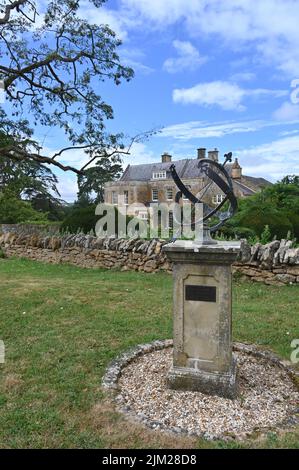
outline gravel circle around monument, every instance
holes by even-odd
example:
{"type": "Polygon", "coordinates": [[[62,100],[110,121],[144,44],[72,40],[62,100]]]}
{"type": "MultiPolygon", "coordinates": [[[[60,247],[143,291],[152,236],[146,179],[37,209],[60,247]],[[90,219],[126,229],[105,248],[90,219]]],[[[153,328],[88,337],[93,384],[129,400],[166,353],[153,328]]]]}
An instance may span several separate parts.
{"type": "Polygon", "coordinates": [[[278,427],[286,428],[298,423],[299,392],[291,378],[289,372],[274,361],[266,357],[259,357],[244,351],[234,351],[238,361],[238,398],[234,400],[227,399],[216,396],[208,396],[198,392],[187,392],[171,390],[166,387],[166,375],[170,368],[172,360],[172,347],[167,347],[140,355],[123,367],[118,382],[118,392],[115,398],[119,410],[128,413],[131,417],[143,422],[152,428],[193,435],[201,436],[208,439],[226,438],[244,438],[257,431],[274,430],[278,427]]]}

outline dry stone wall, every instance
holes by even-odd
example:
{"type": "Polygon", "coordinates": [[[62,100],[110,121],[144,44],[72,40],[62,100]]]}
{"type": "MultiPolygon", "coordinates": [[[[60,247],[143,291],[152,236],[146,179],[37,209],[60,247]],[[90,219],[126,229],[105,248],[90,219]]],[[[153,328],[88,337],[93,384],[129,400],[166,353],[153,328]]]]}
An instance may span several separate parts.
{"type": "Polygon", "coordinates": [[[128,239],[101,239],[88,235],[79,234],[59,237],[55,236],[28,235],[11,233],[5,233],[0,235],[0,245],[8,257],[15,256],[53,263],[68,263],[83,267],[94,268],[100,267],[120,269],[124,271],[131,270],[148,272],[167,271],[171,272],[171,266],[164,254],[160,251],[163,245],[167,241],[158,239],[148,240],[144,240],[136,238],[128,239]]]}
{"type": "MultiPolygon", "coordinates": [[[[54,236],[32,233],[0,232],[0,246],[8,257],[14,256],[52,263],[68,263],[78,266],[89,268],[97,268],[120,269],[124,271],[132,270],[152,273],[160,271],[171,272],[172,267],[163,252],[162,247],[167,241],[159,239],[147,240],[137,238],[125,239],[116,239],[110,238],[102,239],[89,235],[82,234],[58,236],[54,236]]],[[[233,270],[245,277],[255,281],[273,285],[294,284],[299,284],[299,248],[292,248],[292,242],[287,240],[273,241],[265,245],[258,244],[251,246],[244,240],[242,240],[239,258],[233,266],[233,270]]]]}
{"type": "Polygon", "coordinates": [[[46,233],[54,235],[54,234],[59,232],[60,228],[60,223],[52,223],[48,225],[30,224],[21,223],[19,224],[0,224],[0,233],[9,233],[11,232],[19,234],[27,235],[38,234],[46,233]]]}

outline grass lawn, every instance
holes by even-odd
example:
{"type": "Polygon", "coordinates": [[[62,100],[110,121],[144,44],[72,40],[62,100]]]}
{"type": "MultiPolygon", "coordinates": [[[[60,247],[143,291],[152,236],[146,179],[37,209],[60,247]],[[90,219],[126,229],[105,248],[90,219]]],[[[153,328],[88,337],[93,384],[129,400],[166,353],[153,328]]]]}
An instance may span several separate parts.
{"type": "MultiPolygon", "coordinates": [[[[49,265],[27,260],[9,259],[0,261],[0,284],[1,288],[0,319],[0,339],[4,340],[6,348],[6,364],[0,364],[2,378],[0,390],[0,448],[47,448],[51,447],[90,448],[144,448],[159,447],[163,448],[258,447],[299,447],[299,431],[280,436],[270,432],[266,440],[252,439],[242,443],[209,442],[198,439],[173,437],[162,433],[155,433],[137,425],[133,425],[115,411],[101,390],[101,377],[109,361],[121,352],[136,344],[172,337],[171,305],[172,301],[172,279],[170,275],[81,269],[66,265],[49,265]]],[[[291,352],[290,343],[293,338],[299,338],[298,324],[299,290],[298,286],[275,287],[234,280],[234,340],[257,343],[274,351],[288,360],[291,352]]]]}

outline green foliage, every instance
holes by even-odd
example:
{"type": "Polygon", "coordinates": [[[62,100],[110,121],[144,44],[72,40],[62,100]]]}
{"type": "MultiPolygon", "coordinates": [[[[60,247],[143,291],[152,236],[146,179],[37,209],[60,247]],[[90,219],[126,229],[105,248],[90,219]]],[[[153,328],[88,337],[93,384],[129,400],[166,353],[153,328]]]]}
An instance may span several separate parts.
{"type": "Polygon", "coordinates": [[[294,174],[292,175],[288,175],[282,178],[282,181],[281,179],[280,183],[285,184],[294,184],[298,186],[299,186],[299,176],[294,174]]]}
{"type": "Polygon", "coordinates": [[[122,165],[118,162],[113,162],[108,159],[101,159],[95,166],[86,170],[83,175],[78,175],[78,186],[79,190],[78,195],[78,199],[82,198],[83,196],[87,197],[93,201],[97,203],[104,201],[104,184],[109,181],[111,181],[119,177],[122,171],[122,165]]]}
{"type": "Polygon", "coordinates": [[[121,63],[118,51],[121,42],[107,25],[91,20],[82,19],[81,9],[95,8],[95,15],[105,1],[99,0],[53,0],[49,2],[35,2],[25,0],[21,2],[10,2],[9,14],[1,17],[1,29],[6,32],[0,35],[0,78],[5,84],[7,107],[10,119],[3,109],[0,115],[0,131],[5,132],[0,141],[0,154],[14,160],[24,160],[29,159],[54,165],[71,171],[75,169],[58,161],[63,152],[77,146],[85,151],[91,162],[110,152],[120,148],[123,135],[119,133],[112,135],[105,131],[105,122],[113,118],[113,108],[103,99],[101,87],[102,82],[109,81],[117,85],[132,78],[134,74],[133,70],[121,63]],[[37,124],[49,128],[53,127],[64,132],[67,142],[52,159],[42,155],[41,149],[33,138],[33,130],[37,124]],[[28,111],[29,121],[20,119],[27,107],[28,111]]]}
{"type": "MultiPolygon", "coordinates": [[[[88,202],[88,198],[84,196],[75,203],[67,216],[61,225],[61,232],[76,233],[80,232],[87,233],[94,232],[97,221],[106,215],[105,210],[102,216],[95,215],[95,211],[97,204],[95,204],[88,202]]],[[[118,211],[116,207],[114,208],[115,214],[115,232],[117,237],[118,231],[118,226],[119,218],[124,217],[118,211]]],[[[126,215],[126,227],[132,217],[126,215]]],[[[105,225],[103,229],[106,229],[105,225]]]]}
{"type": "Polygon", "coordinates": [[[0,246],[0,259],[4,259],[6,257],[4,252],[2,248],[0,246]]]}
{"type": "Polygon", "coordinates": [[[234,239],[247,238],[254,237],[255,235],[254,231],[250,228],[241,226],[237,226],[234,219],[232,219],[227,221],[223,227],[216,233],[217,237],[221,237],[224,236],[223,240],[224,239],[229,240],[234,239]]]}
{"type": "Polygon", "coordinates": [[[260,241],[261,244],[266,244],[270,242],[271,240],[271,232],[269,226],[270,225],[265,225],[264,229],[261,234],[260,241]]]}
{"type": "Polygon", "coordinates": [[[235,234],[240,237],[245,237],[251,240],[258,240],[262,243],[266,243],[270,241],[275,237],[278,239],[289,237],[294,237],[299,238],[299,186],[294,183],[295,178],[286,180],[289,182],[280,182],[265,188],[260,192],[248,198],[239,200],[239,211],[226,225],[223,229],[224,233],[235,234]]]}
{"type": "Polygon", "coordinates": [[[53,174],[51,170],[40,163],[28,160],[20,161],[13,161],[9,158],[0,155],[0,190],[8,189],[10,192],[14,193],[16,197],[30,199],[43,196],[49,199],[54,199],[51,193],[55,194],[59,197],[59,193],[56,186],[58,181],[56,175],[53,174]]]}
{"type": "Polygon", "coordinates": [[[32,208],[39,212],[47,213],[49,219],[54,221],[61,220],[65,217],[64,203],[58,198],[59,194],[56,186],[58,181],[56,175],[54,175],[50,169],[39,163],[28,159],[21,161],[14,161],[9,158],[0,155],[0,191],[7,192],[12,196],[20,200],[24,199],[31,202],[32,208]]]}
{"type": "Polygon", "coordinates": [[[33,209],[29,201],[23,201],[19,199],[12,194],[8,192],[3,192],[0,196],[0,223],[31,223],[32,221],[40,223],[47,222],[47,214],[39,212],[33,209]]]}
{"type": "Polygon", "coordinates": [[[252,246],[258,243],[260,243],[260,240],[258,236],[256,235],[252,235],[247,238],[247,239],[250,245],[252,245],[252,246]]]}
{"type": "Polygon", "coordinates": [[[68,213],[69,209],[68,205],[62,201],[55,198],[45,196],[47,195],[40,195],[35,197],[31,200],[31,204],[34,209],[40,212],[47,213],[48,220],[55,223],[64,220],[68,213]]]}
{"type": "Polygon", "coordinates": [[[95,228],[96,223],[99,217],[95,215],[96,204],[90,204],[89,206],[83,207],[79,205],[74,205],[70,211],[68,215],[63,221],[61,225],[61,231],[67,231],[71,233],[76,233],[80,230],[84,233],[88,233],[95,228]]]}

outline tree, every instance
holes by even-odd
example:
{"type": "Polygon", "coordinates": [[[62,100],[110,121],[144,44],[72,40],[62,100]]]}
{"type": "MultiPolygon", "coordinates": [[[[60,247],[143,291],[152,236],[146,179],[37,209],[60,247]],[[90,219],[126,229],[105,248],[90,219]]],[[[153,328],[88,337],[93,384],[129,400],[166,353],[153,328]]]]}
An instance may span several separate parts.
{"type": "Polygon", "coordinates": [[[20,200],[12,193],[5,191],[0,194],[0,223],[33,223],[31,222],[43,223],[47,222],[47,214],[39,212],[33,209],[30,202],[20,200]]]}
{"type": "Polygon", "coordinates": [[[5,198],[10,198],[29,201],[32,208],[39,212],[44,212],[48,214],[49,220],[62,220],[65,216],[64,205],[66,204],[60,199],[60,195],[57,188],[57,177],[53,174],[51,170],[44,165],[27,159],[22,161],[15,161],[3,156],[0,160],[0,193],[3,193],[5,198]]]}
{"type": "Polygon", "coordinates": [[[94,204],[90,204],[84,207],[79,205],[74,205],[67,216],[64,220],[61,226],[61,231],[68,231],[72,233],[75,233],[80,230],[81,232],[88,233],[92,230],[94,230],[99,217],[95,215],[95,211],[96,205],[94,204]]]}
{"type": "Polygon", "coordinates": [[[0,116],[0,129],[6,136],[0,148],[0,156],[19,161],[26,159],[44,164],[51,164],[65,171],[72,171],[80,175],[95,161],[113,158],[120,160],[120,155],[129,153],[134,142],[141,140],[150,133],[136,135],[125,147],[123,134],[109,134],[105,128],[105,120],[113,118],[113,108],[103,100],[97,89],[100,82],[111,79],[117,86],[124,80],[129,81],[133,76],[133,70],[121,64],[117,50],[121,43],[108,26],[92,24],[79,17],[79,9],[89,4],[99,9],[106,0],[87,0],[84,4],[79,0],[53,0],[47,3],[30,0],[1,1],[0,8],[0,77],[4,82],[6,97],[12,108],[11,116],[7,116],[2,109],[0,116]],[[42,155],[40,145],[33,137],[33,127],[37,124],[61,128],[69,142],[67,146],[59,149],[51,156],[42,155]],[[79,169],[64,163],[60,159],[68,151],[75,148],[84,150],[89,160],[79,169]],[[32,119],[30,123],[20,118],[27,108],[32,119]]]}
{"type": "Polygon", "coordinates": [[[268,231],[272,237],[285,238],[289,230],[295,238],[299,238],[299,186],[291,182],[279,182],[265,188],[260,192],[248,198],[239,201],[239,211],[229,222],[229,227],[236,233],[245,233],[243,228],[250,229],[256,235],[261,237],[266,225],[268,225],[268,231]]]}
{"type": "Polygon", "coordinates": [[[286,175],[286,176],[282,178],[281,183],[284,184],[294,184],[298,186],[299,186],[299,176],[297,175],[286,175]]]}
{"type": "Polygon", "coordinates": [[[31,160],[15,161],[3,156],[0,160],[0,191],[8,189],[18,198],[32,199],[38,197],[45,196],[50,199],[54,198],[54,195],[60,196],[57,187],[57,178],[50,169],[39,163],[31,160]]]}
{"type": "Polygon", "coordinates": [[[118,163],[113,163],[109,160],[101,160],[93,167],[86,170],[83,175],[78,175],[78,184],[79,190],[78,195],[78,199],[80,199],[84,196],[91,198],[94,202],[98,203],[104,201],[104,184],[107,182],[119,177],[122,171],[122,166],[118,163]]]}

